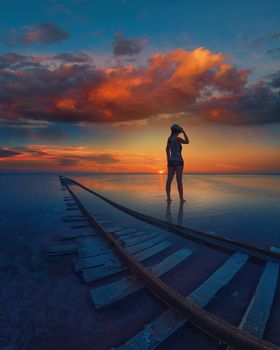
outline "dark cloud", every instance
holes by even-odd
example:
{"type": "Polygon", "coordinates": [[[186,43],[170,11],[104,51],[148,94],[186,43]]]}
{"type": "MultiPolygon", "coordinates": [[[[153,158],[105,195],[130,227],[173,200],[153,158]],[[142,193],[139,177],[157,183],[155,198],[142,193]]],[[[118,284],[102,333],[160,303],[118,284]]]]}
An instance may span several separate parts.
{"type": "Polygon", "coordinates": [[[96,162],[98,164],[102,165],[109,164],[118,163],[120,160],[113,155],[109,154],[97,154],[99,155],[95,155],[84,157],[82,158],[84,159],[96,162]]]}
{"type": "MultiPolygon", "coordinates": [[[[280,123],[280,96],[279,91],[274,91],[270,88],[271,84],[261,82],[261,83],[248,87],[240,93],[233,96],[226,96],[223,98],[215,98],[209,101],[194,106],[194,110],[198,112],[203,118],[210,121],[238,125],[255,124],[280,123]]],[[[273,84],[276,85],[276,77],[273,84]]],[[[278,87],[279,85],[279,79],[278,81],[278,87]]]]}
{"type": "Polygon", "coordinates": [[[267,50],[267,54],[272,56],[274,57],[278,57],[280,54],[280,47],[276,47],[278,48],[274,48],[267,50]]]}
{"type": "MultiPolygon", "coordinates": [[[[10,120],[25,119],[57,121],[70,122],[84,119],[79,116],[87,113],[92,114],[92,111],[87,111],[88,106],[88,88],[98,85],[104,74],[102,71],[97,71],[94,66],[85,64],[79,65],[73,65],[69,66],[63,65],[54,70],[49,70],[47,66],[39,65],[40,69],[34,70],[32,66],[28,70],[24,65],[24,70],[20,67],[14,70],[6,69],[0,76],[0,110],[2,119],[10,120]],[[70,109],[63,110],[57,109],[53,104],[57,99],[73,97],[78,98],[81,104],[81,109],[72,114],[70,109]]],[[[22,65],[22,57],[18,63],[22,65]]],[[[18,65],[14,61],[12,65],[18,65]]]]}
{"type": "Polygon", "coordinates": [[[26,26],[19,29],[14,29],[10,31],[9,35],[0,38],[0,42],[9,45],[15,45],[19,44],[30,45],[34,43],[49,44],[53,43],[60,42],[69,38],[69,34],[65,31],[57,26],[51,23],[40,23],[26,26]]]}
{"type": "Polygon", "coordinates": [[[85,150],[79,151],[79,148],[71,147],[67,148],[67,147],[58,148],[60,147],[50,147],[38,145],[33,145],[31,146],[3,147],[0,147],[0,158],[8,158],[16,156],[21,155],[20,159],[45,159],[53,161],[57,164],[63,166],[74,166],[80,163],[84,164],[107,165],[111,165],[120,162],[120,159],[113,154],[107,153],[96,153],[87,149],[85,150]]]}
{"type": "Polygon", "coordinates": [[[82,161],[87,161],[92,162],[98,165],[107,165],[114,164],[120,162],[120,160],[113,155],[109,154],[94,154],[90,155],[78,155],[69,157],[65,157],[61,158],[58,160],[58,164],[64,166],[70,166],[77,165],[82,161]]]}
{"type": "Polygon", "coordinates": [[[266,35],[252,39],[246,38],[244,38],[244,43],[246,48],[247,47],[249,49],[260,49],[269,44],[273,41],[276,41],[280,39],[280,33],[274,33],[271,35],[266,35]]]}
{"type": "Polygon", "coordinates": [[[17,69],[23,70],[21,69],[41,68],[40,64],[35,61],[32,56],[28,56],[20,55],[16,53],[8,53],[1,56],[0,57],[0,69],[4,69],[19,70],[17,69]]]}
{"type": "Polygon", "coordinates": [[[259,38],[251,39],[246,38],[245,41],[245,46],[249,49],[258,49],[262,47],[267,41],[267,38],[265,37],[257,37],[259,38]]]}
{"type": "Polygon", "coordinates": [[[273,88],[278,88],[279,90],[280,86],[280,69],[279,71],[269,76],[270,82],[269,80],[269,85],[273,88]]]}
{"type": "Polygon", "coordinates": [[[18,151],[6,148],[0,147],[0,158],[7,158],[15,156],[21,154],[21,152],[18,152],[18,151]]]}
{"type": "Polygon", "coordinates": [[[271,41],[276,40],[280,40],[280,33],[275,33],[271,35],[270,38],[271,41]]]}
{"type": "Polygon", "coordinates": [[[18,152],[18,154],[28,154],[33,156],[36,157],[44,156],[48,154],[48,153],[40,149],[33,148],[27,147],[22,147],[16,146],[18,147],[9,148],[12,149],[14,151],[18,152]]]}
{"type": "Polygon", "coordinates": [[[64,53],[57,55],[53,56],[54,59],[57,59],[66,62],[74,63],[74,62],[78,63],[78,62],[82,63],[90,61],[90,57],[87,55],[83,53],[76,54],[70,53],[64,53]]]}
{"type": "Polygon", "coordinates": [[[19,138],[22,143],[41,143],[48,144],[53,143],[60,144],[65,143],[65,141],[69,140],[69,134],[67,128],[56,125],[49,125],[49,123],[40,122],[33,122],[30,120],[16,120],[10,121],[4,120],[0,121],[0,138],[2,145],[14,145],[19,138]]]}
{"type": "Polygon", "coordinates": [[[29,129],[28,138],[30,140],[35,140],[49,142],[63,143],[70,138],[69,137],[69,136],[65,131],[59,130],[54,127],[47,127],[45,128],[34,128],[30,130],[29,129]]]}
{"type": "Polygon", "coordinates": [[[32,25],[25,27],[27,28],[27,32],[21,36],[23,41],[24,42],[28,44],[30,43],[37,42],[47,44],[58,42],[62,41],[69,38],[69,34],[60,28],[55,25],[51,23],[42,23],[40,24],[32,25]]]}
{"type": "Polygon", "coordinates": [[[3,144],[8,145],[15,144],[16,140],[20,138],[21,142],[32,143],[43,142],[46,144],[54,143],[58,144],[62,144],[69,139],[69,135],[65,131],[55,129],[55,127],[51,127],[35,128],[36,127],[29,128],[18,126],[10,126],[3,123],[0,127],[0,138],[3,144]]]}
{"type": "Polygon", "coordinates": [[[36,158],[49,155],[48,154],[48,153],[41,149],[40,146],[37,148],[25,146],[18,146],[14,147],[0,147],[0,158],[6,158],[15,156],[20,155],[25,156],[27,155],[36,158]]]}
{"type": "Polygon", "coordinates": [[[132,56],[140,53],[144,48],[146,44],[147,40],[145,39],[129,39],[124,36],[123,33],[119,32],[115,34],[114,39],[112,44],[113,46],[113,51],[116,56],[126,56],[124,55],[132,56]]]}
{"type": "Polygon", "coordinates": [[[1,69],[6,68],[16,68],[20,67],[21,63],[24,62],[28,61],[28,57],[14,53],[7,53],[7,54],[0,56],[0,67],[1,69]]]}
{"type": "Polygon", "coordinates": [[[69,167],[77,165],[79,163],[79,159],[66,158],[62,158],[58,160],[57,164],[60,165],[64,167],[68,167],[69,165],[69,167]]]}

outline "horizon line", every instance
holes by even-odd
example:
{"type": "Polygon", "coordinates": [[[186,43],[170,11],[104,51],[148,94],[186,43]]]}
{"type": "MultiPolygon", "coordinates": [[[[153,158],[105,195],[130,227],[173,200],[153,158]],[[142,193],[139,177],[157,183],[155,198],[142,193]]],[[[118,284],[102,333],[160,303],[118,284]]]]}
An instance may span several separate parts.
{"type": "MultiPolygon", "coordinates": [[[[153,172],[97,172],[91,171],[93,172],[84,171],[86,172],[80,171],[68,171],[64,173],[53,171],[42,172],[44,171],[38,172],[30,172],[26,171],[20,172],[6,171],[2,171],[1,170],[0,175],[51,175],[76,174],[80,174],[113,175],[167,175],[167,172],[163,173],[153,172]]],[[[226,172],[186,172],[182,175],[245,175],[243,176],[250,175],[280,175],[280,172],[260,172],[240,173],[232,172],[234,173],[226,172]]]]}

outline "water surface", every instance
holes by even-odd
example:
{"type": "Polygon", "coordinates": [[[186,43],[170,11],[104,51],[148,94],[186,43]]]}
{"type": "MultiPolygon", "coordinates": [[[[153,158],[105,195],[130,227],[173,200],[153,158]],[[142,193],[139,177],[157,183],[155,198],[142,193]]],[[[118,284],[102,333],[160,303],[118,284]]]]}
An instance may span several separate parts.
{"type": "Polygon", "coordinates": [[[268,247],[272,245],[280,246],[280,238],[279,234],[280,220],[279,200],[280,190],[280,176],[242,175],[187,175],[183,177],[186,202],[182,205],[179,203],[175,179],[172,188],[172,196],[173,200],[169,206],[165,200],[165,175],[88,175],[72,176],[78,181],[100,193],[128,207],[160,218],[187,226],[209,231],[268,247]]]}

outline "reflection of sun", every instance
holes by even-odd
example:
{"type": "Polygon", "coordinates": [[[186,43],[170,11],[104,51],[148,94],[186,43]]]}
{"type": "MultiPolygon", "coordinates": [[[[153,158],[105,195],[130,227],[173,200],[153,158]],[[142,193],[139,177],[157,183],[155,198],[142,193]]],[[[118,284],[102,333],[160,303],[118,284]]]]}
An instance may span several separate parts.
{"type": "Polygon", "coordinates": [[[163,174],[164,172],[164,170],[159,170],[158,172],[159,174],[163,174]]]}

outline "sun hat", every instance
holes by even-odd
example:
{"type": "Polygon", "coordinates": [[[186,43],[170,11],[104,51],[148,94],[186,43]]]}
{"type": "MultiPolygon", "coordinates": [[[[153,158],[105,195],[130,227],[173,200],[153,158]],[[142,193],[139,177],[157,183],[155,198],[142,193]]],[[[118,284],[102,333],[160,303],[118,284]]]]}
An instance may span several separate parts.
{"type": "Polygon", "coordinates": [[[177,124],[174,124],[169,128],[180,131],[183,129],[177,124]]]}

